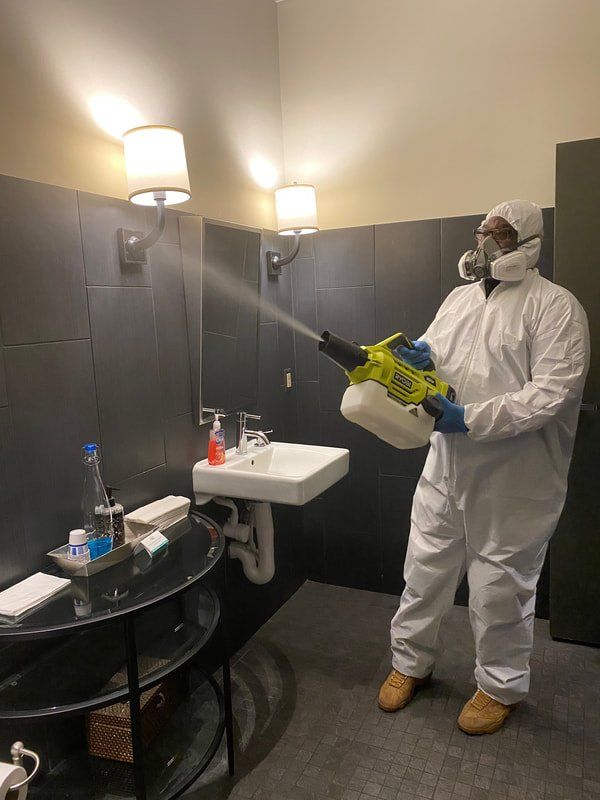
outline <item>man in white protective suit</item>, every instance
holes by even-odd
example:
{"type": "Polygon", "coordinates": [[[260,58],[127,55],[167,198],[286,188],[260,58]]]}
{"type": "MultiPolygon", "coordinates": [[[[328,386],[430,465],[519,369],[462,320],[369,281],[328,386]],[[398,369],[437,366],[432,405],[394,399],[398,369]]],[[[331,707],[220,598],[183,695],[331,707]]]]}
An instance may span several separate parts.
{"type": "Polygon", "coordinates": [[[536,588],[547,548],[563,507],[581,399],[589,362],[589,336],[586,316],[580,304],[567,290],[541,277],[536,267],[543,233],[542,210],[533,203],[517,200],[495,206],[476,231],[477,248],[462,255],[458,270],[471,284],[455,289],[443,303],[430,327],[412,349],[400,348],[398,353],[415,368],[423,368],[432,357],[440,376],[457,390],[456,404],[438,395],[442,413],[436,423],[429,453],[414,496],[404,575],[406,586],[391,625],[392,670],[379,691],[379,707],[385,711],[397,711],[410,702],[417,686],[428,682],[435,664],[440,626],[466,571],[469,587],[469,613],[476,651],[475,679],[478,689],[459,715],[458,726],[468,734],[494,733],[501,727],[512,709],[528,694],[536,588]]]}

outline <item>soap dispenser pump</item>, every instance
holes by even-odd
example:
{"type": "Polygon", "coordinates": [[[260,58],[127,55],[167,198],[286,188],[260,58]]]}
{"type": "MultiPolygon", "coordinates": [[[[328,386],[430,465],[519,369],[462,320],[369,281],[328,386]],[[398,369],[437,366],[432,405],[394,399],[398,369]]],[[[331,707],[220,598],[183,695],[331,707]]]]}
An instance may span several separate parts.
{"type": "Polygon", "coordinates": [[[225,434],[220,421],[221,414],[215,412],[215,419],[209,434],[208,455],[208,461],[209,465],[216,466],[224,464],[226,457],[225,434]]]}

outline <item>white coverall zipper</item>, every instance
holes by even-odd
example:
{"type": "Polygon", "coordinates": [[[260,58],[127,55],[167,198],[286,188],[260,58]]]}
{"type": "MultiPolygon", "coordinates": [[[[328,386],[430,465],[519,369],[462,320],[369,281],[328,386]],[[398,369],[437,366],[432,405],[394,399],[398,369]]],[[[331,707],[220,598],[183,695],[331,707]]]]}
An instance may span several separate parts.
{"type": "MultiPolygon", "coordinates": [[[[471,364],[475,348],[478,342],[478,338],[487,307],[489,297],[485,297],[483,307],[478,320],[473,340],[457,390],[457,401],[461,404],[461,393],[467,378],[468,371],[471,364]]],[[[455,438],[453,435],[450,442],[450,455],[449,462],[451,474],[449,480],[452,475],[453,491],[455,488],[456,465],[455,463],[455,438]]]]}

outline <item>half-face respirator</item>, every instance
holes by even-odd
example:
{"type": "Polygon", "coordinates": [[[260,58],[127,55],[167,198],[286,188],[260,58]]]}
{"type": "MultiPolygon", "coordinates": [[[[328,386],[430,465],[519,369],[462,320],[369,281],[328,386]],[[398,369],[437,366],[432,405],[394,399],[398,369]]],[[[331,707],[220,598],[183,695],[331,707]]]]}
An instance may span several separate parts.
{"type": "Polygon", "coordinates": [[[501,281],[519,281],[524,278],[527,270],[527,259],[525,254],[518,249],[521,246],[535,239],[540,238],[539,235],[533,235],[517,243],[517,249],[507,251],[499,246],[492,235],[487,235],[476,249],[465,252],[459,261],[458,268],[461,277],[466,280],[473,281],[489,277],[501,281]]]}

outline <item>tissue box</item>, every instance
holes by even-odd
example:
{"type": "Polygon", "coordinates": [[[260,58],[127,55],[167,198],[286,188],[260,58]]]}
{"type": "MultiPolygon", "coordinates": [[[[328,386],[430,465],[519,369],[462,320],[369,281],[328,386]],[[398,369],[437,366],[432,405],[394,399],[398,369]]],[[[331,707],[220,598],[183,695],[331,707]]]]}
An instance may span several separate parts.
{"type": "MultiPolygon", "coordinates": [[[[88,751],[91,756],[129,763],[133,763],[133,750],[131,730],[130,703],[117,703],[88,713],[86,726],[88,751]]],[[[179,695],[176,678],[169,678],[158,685],[142,693],[140,701],[141,722],[143,747],[149,745],[177,707],[179,695]]],[[[139,661],[140,675],[158,668],[168,662],[140,657],[139,661]]],[[[127,681],[126,668],[122,668],[111,680],[106,688],[121,686],[127,681]]]]}

